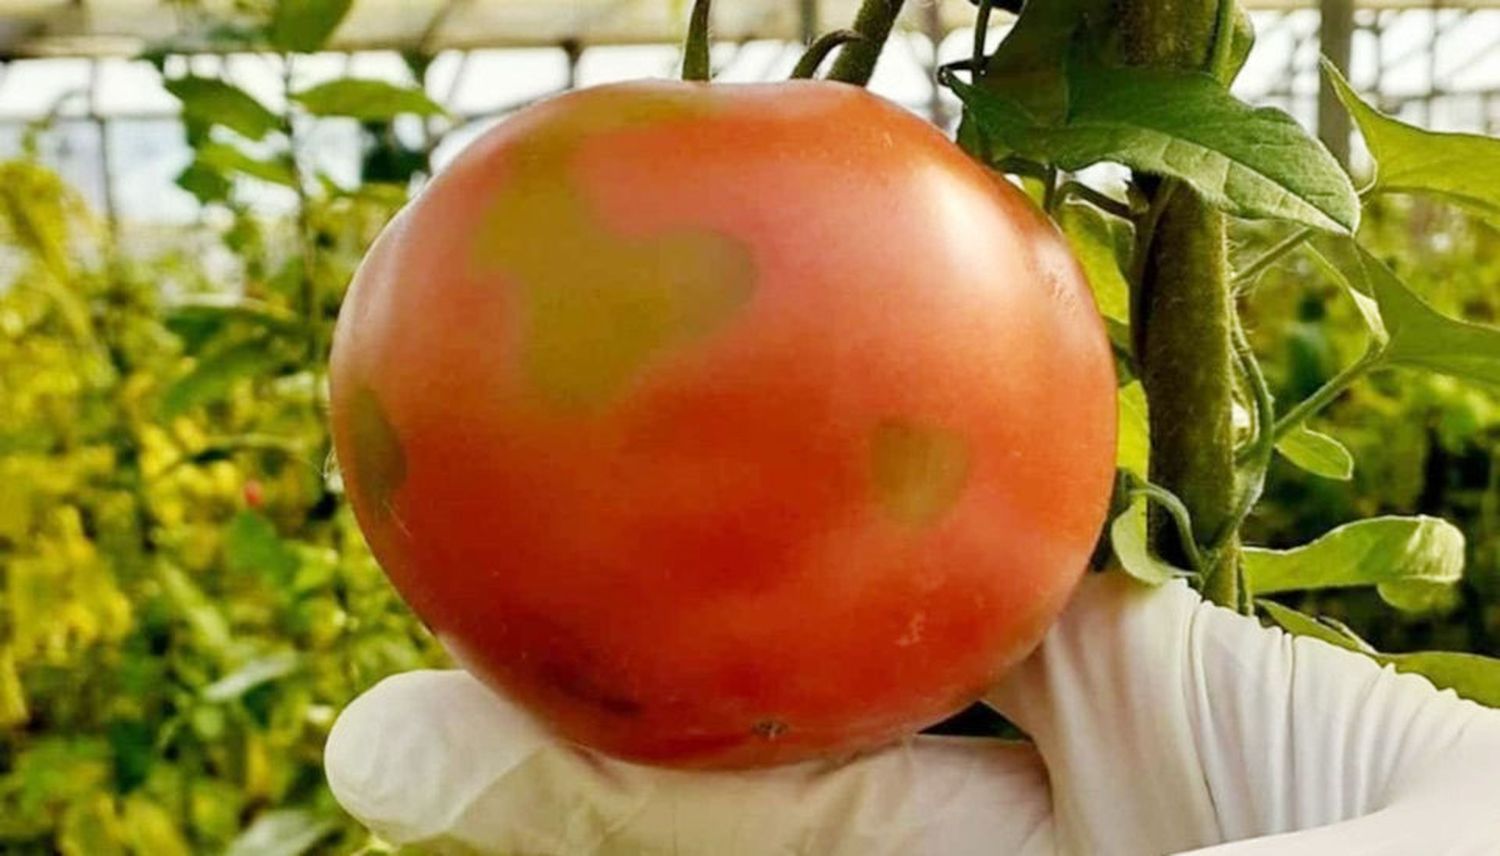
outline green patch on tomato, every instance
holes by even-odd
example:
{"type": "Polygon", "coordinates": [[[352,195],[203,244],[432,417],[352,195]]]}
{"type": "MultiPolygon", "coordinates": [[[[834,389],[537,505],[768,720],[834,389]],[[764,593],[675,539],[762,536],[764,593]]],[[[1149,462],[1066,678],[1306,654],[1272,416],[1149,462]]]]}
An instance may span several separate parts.
{"type": "Polygon", "coordinates": [[[873,484],[880,506],[893,518],[906,524],[929,525],[936,522],[955,504],[968,480],[971,460],[968,443],[959,435],[941,427],[913,420],[891,418],[878,423],[873,435],[871,460],[873,484]]]}
{"type": "Polygon", "coordinates": [[[619,235],[601,222],[588,205],[570,170],[573,157],[587,137],[701,114],[704,100],[659,93],[602,104],[591,110],[573,113],[537,132],[514,152],[518,167],[495,195],[475,244],[476,261],[482,270],[500,270],[518,280],[522,315],[521,369],[528,387],[554,407],[591,410],[612,401],[654,359],[666,351],[713,333],[747,303],[757,278],[753,259],[745,244],[710,229],[688,229],[642,238],[619,235]]]}
{"type": "Polygon", "coordinates": [[[366,385],[358,387],[351,396],[348,409],[354,457],[353,469],[359,476],[354,485],[366,507],[382,518],[393,517],[393,496],[405,480],[407,473],[406,457],[400,439],[373,389],[366,385]]]}

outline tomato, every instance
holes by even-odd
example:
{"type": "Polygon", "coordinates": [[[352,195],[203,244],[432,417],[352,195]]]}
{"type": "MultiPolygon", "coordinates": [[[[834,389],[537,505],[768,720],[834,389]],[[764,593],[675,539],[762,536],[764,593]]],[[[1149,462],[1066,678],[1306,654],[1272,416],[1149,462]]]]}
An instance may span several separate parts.
{"type": "Polygon", "coordinates": [[[872,747],[927,725],[966,705],[1035,646],[1082,574],[1106,512],[1113,476],[1115,420],[1113,358],[1082,274],[1058,233],[1022,194],[972,162],[926,122],[856,87],[824,82],[737,86],[650,82],[580,90],[523,110],[471,144],[382,234],[359,271],[340,318],[332,359],[332,420],[338,456],[362,530],[400,593],[467,668],[573,741],[631,760],[687,767],[757,766],[872,747]]]}

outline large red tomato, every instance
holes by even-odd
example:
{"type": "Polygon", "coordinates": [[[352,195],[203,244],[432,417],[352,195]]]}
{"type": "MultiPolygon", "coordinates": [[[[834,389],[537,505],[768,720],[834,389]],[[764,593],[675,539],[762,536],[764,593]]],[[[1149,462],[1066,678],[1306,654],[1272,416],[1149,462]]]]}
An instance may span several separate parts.
{"type": "Polygon", "coordinates": [[[1081,272],[1058,234],[1025,197],[969,160],[928,123],[860,89],[830,82],[727,87],[655,82],[593,88],[553,99],[510,118],[470,146],[381,236],[358,274],[339,323],[332,363],[333,435],[355,510],[376,555],[407,601],[470,670],[573,740],[628,759],[683,766],[756,766],[872,746],[927,725],[964,706],[1037,643],[1081,575],[1106,512],[1114,465],[1115,419],[1113,359],[1081,272]]]}

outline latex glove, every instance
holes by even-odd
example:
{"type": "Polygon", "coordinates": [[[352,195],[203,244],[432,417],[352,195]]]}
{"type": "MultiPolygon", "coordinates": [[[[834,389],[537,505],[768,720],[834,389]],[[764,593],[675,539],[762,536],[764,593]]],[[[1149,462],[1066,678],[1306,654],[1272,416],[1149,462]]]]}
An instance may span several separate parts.
{"type": "Polygon", "coordinates": [[[818,762],[740,773],[679,772],[631,765],[558,743],[516,709],[461,672],[422,672],[390,678],[348,706],[328,740],[325,765],[334,794],[351,813],[391,842],[422,845],[437,851],[536,856],[619,854],[976,856],[985,854],[1161,854],[1209,847],[1216,856],[1330,854],[1500,854],[1500,714],[1437,691],[1422,678],[1385,671],[1370,660],[1314,640],[1296,638],[1208,604],[1181,583],[1150,590],[1112,573],[1088,579],[1040,649],[991,694],[990,702],[1034,737],[1035,745],[971,738],[920,737],[844,763],[818,762]]]}

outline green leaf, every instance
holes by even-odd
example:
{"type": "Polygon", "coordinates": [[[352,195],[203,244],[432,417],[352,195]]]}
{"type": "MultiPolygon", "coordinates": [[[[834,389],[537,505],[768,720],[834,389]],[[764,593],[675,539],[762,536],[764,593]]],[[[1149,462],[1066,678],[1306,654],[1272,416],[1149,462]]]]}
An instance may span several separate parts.
{"type": "Polygon", "coordinates": [[[346,78],[324,83],[291,96],[313,115],[351,117],[366,121],[387,121],[399,115],[410,114],[429,116],[444,113],[443,108],[433,101],[420,88],[401,86],[377,80],[346,78]]]}
{"type": "Polygon", "coordinates": [[[271,351],[264,340],[258,339],[239,344],[200,360],[190,372],[169,386],[163,394],[160,405],[161,416],[168,419],[178,416],[195,406],[217,400],[228,394],[236,383],[242,379],[264,373],[279,364],[279,360],[271,351]]]}
{"type": "Polygon", "coordinates": [[[199,147],[196,154],[196,162],[221,174],[238,173],[291,188],[297,187],[295,175],[289,163],[284,158],[263,159],[254,157],[229,144],[211,141],[199,147]]]}
{"type": "Polygon", "coordinates": [[[1341,234],[1352,232],[1359,222],[1359,201],[1349,179],[1332,155],[1285,112],[1272,108],[1253,108],[1233,97],[1223,85],[1208,74],[1149,68],[1108,68],[1075,62],[1069,69],[1069,114],[1062,125],[1038,125],[1023,107],[1011,99],[948,77],[950,84],[988,137],[1027,158],[1074,170],[1110,160],[1139,171],[1179,178],[1212,204],[1239,217],[1282,219],[1341,234]]]}
{"type": "Polygon", "coordinates": [[[1317,639],[1346,650],[1362,653],[1367,653],[1365,645],[1362,640],[1347,632],[1347,628],[1335,628],[1324,623],[1318,619],[1271,600],[1257,599],[1256,603],[1277,624],[1292,634],[1317,639]]]}
{"type": "Polygon", "coordinates": [[[233,184],[218,171],[206,165],[195,161],[187,166],[176,178],[175,183],[180,187],[190,193],[203,205],[226,200],[233,184]]]}
{"type": "Polygon", "coordinates": [[[1350,651],[1365,654],[1383,665],[1389,665],[1399,672],[1421,675],[1433,683],[1436,688],[1453,690],[1459,696],[1492,707],[1500,707],[1500,660],[1469,653],[1438,651],[1419,652],[1403,654],[1383,654],[1376,652],[1346,628],[1332,627],[1317,619],[1269,600],[1259,600],[1258,605],[1281,627],[1294,635],[1311,637],[1350,651]]]}
{"type": "Polygon", "coordinates": [[[1500,386],[1500,329],[1451,318],[1436,311],[1400,280],[1389,268],[1352,240],[1327,240],[1315,242],[1315,253],[1355,297],[1381,349],[1381,365],[1407,366],[1493,386],[1500,386]]]}
{"type": "Polygon", "coordinates": [[[175,610],[183,617],[203,648],[216,655],[223,655],[231,645],[232,638],[227,619],[183,570],[175,566],[163,564],[158,568],[163,589],[175,610]]]}
{"type": "Polygon", "coordinates": [[[1359,586],[1400,584],[1398,591],[1410,597],[1416,586],[1449,588],[1461,579],[1465,555],[1465,538],[1458,528],[1439,518],[1423,516],[1415,517],[1381,517],[1353,522],[1336,528],[1310,544],[1286,550],[1246,547],[1243,552],[1244,571],[1252,590],[1261,594],[1359,586]]]}
{"type": "Polygon", "coordinates": [[[1116,238],[1111,218],[1090,205],[1070,202],[1061,206],[1055,216],[1059,227],[1068,241],[1090,284],[1098,310],[1103,317],[1125,324],[1129,323],[1130,290],[1116,254],[1116,238]]]}
{"type": "Polygon", "coordinates": [[[300,856],[310,851],[335,829],[332,821],[311,811],[302,809],[278,809],[261,814],[229,847],[224,856],[300,856]]]}
{"type": "Polygon", "coordinates": [[[252,571],[266,574],[276,581],[287,581],[296,571],[300,562],[296,553],[279,535],[273,523],[262,514],[246,510],[237,514],[226,527],[224,538],[225,561],[231,571],[252,571]]]}
{"type": "Polygon", "coordinates": [[[1375,189],[1384,192],[1414,192],[1440,195],[1476,213],[1500,229],[1500,139],[1473,134],[1434,132],[1407,124],[1380,112],[1363,101],[1333,65],[1324,59],[1323,69],[1339,97],[1358,125],[1376,165],[1375,189]]]}
{"type": "Polygon", "coordinates": [[[1137,494],[1125,511],[1115,518],[1110,527],[1111,544],[1124,572],[1137,579],[1151,585],[1159,585],[1176,577],[1187,576],[1187,572],[1159,559],[1151,554],[1147,546],[1147,523],[1148,501],[1146,496],[1137,494]]]}
{"type": "Polygon", "coordinates": [[[12,647],[0,645],[0,728],[11,729],[23,725],[30,717],[25,688],[21,681],[12,647]]]}
{"type": "Polygon", "coordinates": [[[252,140],[259,140],[280,127],[280,119],[244,90],[220,79],[195,76],[187,76],[164,82],[166,89],[180,100],[184,117],[203,123],[222,125],[252,140]]]}
{"type": "Polygon", "coordinates": [[[1440,689],[1450,689],[1460,696],[1491,707],[1500,707],[1500,660],[1470,653],[1438,651],[1380,656],[1381,660],[1394,666],[1397,671],[1419,674],[1427,678],[1440,689]]]}
{"type": "Polygon", "coordinates": [[[280,50],[292,52],[314,52],[323,48],[345,18],[353,4],[353,0],[277,0],[268,29],[268,35],[271,45],[280,50]]]}
{"type": "Polygon", "coordinates": [[[1500,386],[1500,329],[1450,318],[1439,313],[1412,291],[1383,264],[1360,247],[1361,279],[1369,285],[1391,339],[1381,355],[1386,364],[1414,367],[1467,380],[1500,386]]]}
{"type": "Polygon", "coordinates": [[[1379,306],[1371,295],[1372,289],[1368,283],[1356,283],[1350,276],[1363,276],[1363,265],[1357,243],[1351,239],[1326,236],[1315,238],[1310,245],[1310,257],[1331,279],[1342,285],[1353,300],[1372,337],[1374,345],[1381,349],[1390,341],[1390,335],[1381,316],[1379,306]]]}
{"type": "Polygon", "coordinates": [[[1110,4],[1104,0],[1050,0],[1044,3],[1027,3],[996,51],[987,59],[980,84],[987,90],[1014,101],[1034,119],[1049,123],[1061,121],[1067,113],[1068,100],[1065,61],[1081,29],[1099,30],[1108,26],[1110,4]]]}
{"type": "Polygon", "coordinates": [[[296,335],[302,332],[304,326],[294,314],[284,309],[258,300],[228,296],[201,295],[181,300],[166,308],[164,318],[167,327],[181,337],[197,341],[217,333],[233,323],[277,335],[296,335]]]}
{"type": "Polygon", "coordinates": [[[1333,437],[1310,429],[1300,423],[1276,442],[1276,450],[1294,465],[1315,475],[1330,479],[1346,481],[1352,478],[1354,467],[1354,459],[1346,447],[1333,437]]]}
{"type": "Polygon", "coordinates": [[[221,703],[239,698],[252,689],[287,676],[297,670],[301,664],[300,656],[294,652],[281,652],[252,660],[215,682],[203,688],[200,694],[204,701],[212,703],[221,703]]]}
{"type": "Polygon", "coordinates": [[[1149,422],[1146,396],[1141,381],[1134,381],[1119,389],[1117,396],[1118,419],[1116,467],[1127,470],[1144,479],[1148,476],[1149,458],[1149,422]]]}

